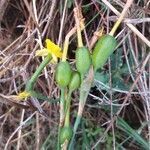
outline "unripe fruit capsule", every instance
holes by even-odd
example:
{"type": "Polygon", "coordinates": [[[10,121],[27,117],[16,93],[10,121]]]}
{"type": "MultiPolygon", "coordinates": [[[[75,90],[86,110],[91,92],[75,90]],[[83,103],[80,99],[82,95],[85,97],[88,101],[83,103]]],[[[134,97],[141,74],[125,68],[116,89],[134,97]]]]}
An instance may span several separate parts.
{"type": "Polygon", "coordinates": [[[117,44],[116,40],[113,36],[109,35],[105,35],[101,37],[96,44],[96,45],[93,51],[92,59],[92,63],[94,67],[95,72],[98,69],[103,67],[103,66],[106,62],[109,57],[114,51],[117,44]]]}
{"type": "Polygon", "coordinates": [[[55,78],[57,83],[60,88],[65,88],[70,82],[72,72],[71,69],[70,64],[66,61],[64,62],[60,62],[57,67],[56,69],[55,78]]]}
{"type": "Polygon", "coordinates": [[[80,74],[79,73],[74,71],[72,74],[71,79],[69,85],[69,90],[73,91],[80,87],[81,79],[80,74]]]}
{"type": "Polygon", "coordinates": [[[89,69],[91,64],[91,58],[89,50],[85,47],[81,47],[77,49],[76,52],[75,59],[76,57],[76,67],[78,72],[82,75],[83,75],[88,72],[89,69]]]}

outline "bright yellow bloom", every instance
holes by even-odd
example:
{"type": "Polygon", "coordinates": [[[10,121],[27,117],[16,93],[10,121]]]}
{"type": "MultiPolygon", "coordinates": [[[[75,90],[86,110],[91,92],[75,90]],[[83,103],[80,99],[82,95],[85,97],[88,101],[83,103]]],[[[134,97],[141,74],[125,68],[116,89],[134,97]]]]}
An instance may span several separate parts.
{"type": "Polygon", "coordinates": [[[20,93],[15,97],[19,100],[21,100],[25,99],[26,101],[26,97],[27,99],[30,95],[31,96],[29,92],[25,91],[20,93]]]}
{"type": "Polygon", "coordinates": [[[46,41],[46,48],[44,48],[41,50],[37,50],[36,52],[36,56],[48,56],[46,55],[51,54],[53,58],[54,61],[57,62],[57,57],[60,58],[62,58],[62,54],[61,49],[58,45],[54,44],[51,40],[47,39],[46,39],[45,43],[46,41]]]}

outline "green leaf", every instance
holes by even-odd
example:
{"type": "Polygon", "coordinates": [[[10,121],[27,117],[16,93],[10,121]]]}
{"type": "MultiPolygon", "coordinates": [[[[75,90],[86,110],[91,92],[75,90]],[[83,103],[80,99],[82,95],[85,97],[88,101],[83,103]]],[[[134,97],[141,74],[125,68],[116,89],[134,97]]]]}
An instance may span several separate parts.
{"type": "Polygon", "coordinates": [[[114,70],[118,70],[122,67],[123,63],[122,54],[122,49],[118,48],[116,52],[112,54],[110,58],[111,62],[111,68],[114,72],[114,70]]]}
{"type": "Polygon", "coordinates": [[[107,84],[109,81],[109,74],[107,74],[103,72],[97,72],[96,71],[95,76],[94,78],[99,81],[105,84],[107,84]]]}
{"type": "Polygon", "coordinates": [[[134,139],[139,145],[140,146],[146,150],[149,150],[149,146],[148,142],[144,141],[146,140],[144,139],[138,134],[136,130],[132,129],[122,118],[118,118],[117,120],[117,124],[123,131],[134,139]]]}

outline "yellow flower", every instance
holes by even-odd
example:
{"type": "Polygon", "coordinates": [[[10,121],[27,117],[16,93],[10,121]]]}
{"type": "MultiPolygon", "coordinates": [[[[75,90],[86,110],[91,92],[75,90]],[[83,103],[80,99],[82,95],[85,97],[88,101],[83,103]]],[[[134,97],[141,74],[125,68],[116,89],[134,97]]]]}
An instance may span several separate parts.
{"type": "Polygon", "coordinates": [[[51,54],[53,58],[54,61],[57,62],[57,57],[60,58],[62,58],[62,54],[61,49],[58,45],[54,44],[50,39],[46,39],[45,43],[46,41],[46,48],[44,48],[41,50],[37,50],[35,55],[38,56],[48,56],[46,55],[51,54]]]}
{"type": "Polygon", "coordinates": [[[29,92],[25,91],[24,91],[20,93],[15,97],[19,100],[21,100],[25,99],[25,100],[30,96],[31,96],[29,92]]]}

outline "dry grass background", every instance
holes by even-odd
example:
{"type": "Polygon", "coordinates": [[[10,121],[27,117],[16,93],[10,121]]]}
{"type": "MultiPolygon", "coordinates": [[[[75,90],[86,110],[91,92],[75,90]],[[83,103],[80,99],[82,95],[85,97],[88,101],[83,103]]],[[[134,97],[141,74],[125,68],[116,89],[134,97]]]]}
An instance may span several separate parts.
{"type": "MultiPolygon", "coordinates": [[[[41,59],[34,56],[36,50],[40,48],[42,42],[44,46],[45,39],[49,38],[56,43],[62,46],[66,35],[74,25],[73,9],[75,6],[72,0],[68,1],[68,3],[64,0],[59,1],[55,0],[1,0],[0,3],[0,150],[15,149],[20,150],[39,149],[49,136],[51,146],[50,149],[54,149],[56,141],[58,121],[59,119],[59,107],[58,103],[52,104],[43,101],[39,101],[42,108],[48,117],[44,116],[36,111],[36,107],[28,107],[32,104],[33,106],[32,100],[28,100],[28,102],[17,102],[8,96],[17,94],[24,89],[26,82],[40,64],[41,59]]],[[[120,27],[116,36],[119,42],[119,45],[122,49],[122,58],[127,65],[129,72],[126,81],[127,83],[129,78],[132,82],[129,91],[119,90],[115,93],[121,107],[117,114],[131,121],[133,126],[140,126],[142,122],[150,120],[150,51],[148,50],[150,46],[150,35],[150,17],[150,1],[146,0],[135,0],[128,13],[128,15],[120,27]],[[129,50],[133,57],[134,68],[131,68],[129,62],[129,50]]],[[[86,27],[83,34],[84,42],[88,46],[91,39],[95,31],[98,31],[100,27],[104,27],[105,33],[108,33],[113,24],[117,18],[116,16],[122,9],[126,1],[115,0],[110,2],[103,0],[87,0],[89,1],[79,0],[78,4],[82,6],[83,11],[83,15],[85,19],[86,27]]],[[[111,107],[113,103],[112,92],[109,93],[109,98],[106,97],[106,93],[101,90],[96,90],[92,89],[85,111],[83,115],[87,120],[90,120],[98,126],[105,124],[105,129],[104,135],[108,132],[112,132],[113,136],[113,144],[112,149],[115,148],[115,125],[111,120],[113,119],[113,115],[104,111],[101,107],[105,102],[111,107]],[[95,99],[99,102],[93,105],[93,101],[95,99]]],[[[53,98],[59,98],[59,91],[54,82],[54,75],[55,65],[50,64],[40,76],[38,80],[35,88],[42,92],[43,94],[53,98]]],[[[75,52],[77,42],[74,35],[71,41],[69,48],[69,60],[74,61],[74,50],[75,52]]],[[[150,124],[142,130],[145,139],[150,140],[150,124]]],[[[74,102],[71,110],[76,110],[78,94],[77,91],[74,95],[74,102]]],[[[102,141],[103,135],[101,135],[92,143],[91,147],[102,141]]],[[[106,65],[106,70],[109,70],[109,74],[111,75],[110,65],[106,65]]],[[[129,146],[136,149],[138,147],[131,142],[129,146]]],[[[112,82],[110,77],[110,87],[112,82]]],[[[115,90],[114,88],[109,91],[115,90]]]]}

